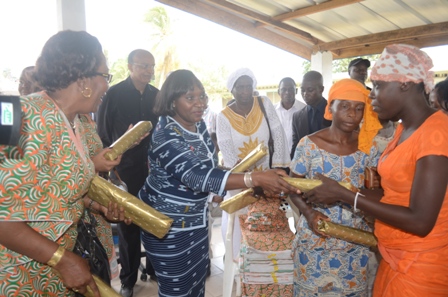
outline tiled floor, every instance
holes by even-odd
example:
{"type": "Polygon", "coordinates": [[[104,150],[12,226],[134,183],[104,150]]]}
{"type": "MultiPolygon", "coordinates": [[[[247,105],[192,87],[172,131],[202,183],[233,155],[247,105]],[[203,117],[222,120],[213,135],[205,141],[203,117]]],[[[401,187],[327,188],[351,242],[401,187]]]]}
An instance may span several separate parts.
{"type": "MultiPolygon", "coordinates": [[[[211,246],[213,253],[213,257],[211,260],[212,265],[211,270],[211,275],[206,282],[206,292],[205,297],[222,297],[223,279],[223,269],[224,271],[223,256],[225,251],[221,233],[221,218],[216,218],[213,224],[211,246]]],[[[149,280],[145,282],[140,280],[140,276],[134,288],[134,297],[158,297],[158,286],[156,282],[149,280]]],[[[118,292],[120,288],[120,281],[118,277],[112,280],[112,287],[118,292]]],[[[232,297],[235,297],[235,286],[233,286],[234,290],[233,291],[232,297]]]]}

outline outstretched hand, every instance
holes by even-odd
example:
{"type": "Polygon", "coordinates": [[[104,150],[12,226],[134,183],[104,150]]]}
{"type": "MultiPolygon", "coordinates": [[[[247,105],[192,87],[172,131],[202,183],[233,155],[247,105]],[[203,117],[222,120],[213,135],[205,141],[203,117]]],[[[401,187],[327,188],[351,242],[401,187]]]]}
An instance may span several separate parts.
{"type": "Polygon", "coordinates": [[[340,185],[339,183],[334,180],[327,177],[317,172],[316,177],[323,182],[322,184],[307,192],[302,196],[306,201],[312,203],[332,204],[340,200],[340,197],[347,193],[349,190],[340,185]]]}
{"type": "Polygon", "coordinates": [[[287,173],[281,169],[271,169],[266,171],[258,172],[253,172],[252,175],[254,183],[254,186],[258,186],[263,188],[265,195],[273,197],[274,196],[285,197],[286,199],[287,194],[292,193],[301,194],[301,191],[287,183],[282,177],[288,177],[287,173]]]}

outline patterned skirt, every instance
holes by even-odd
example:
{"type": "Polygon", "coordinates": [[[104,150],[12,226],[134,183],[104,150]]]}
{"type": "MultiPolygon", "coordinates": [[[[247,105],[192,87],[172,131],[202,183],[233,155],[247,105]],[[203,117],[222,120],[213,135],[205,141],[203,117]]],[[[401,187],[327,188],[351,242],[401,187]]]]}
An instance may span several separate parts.
{"type": "Polygon", "coordinates": [[[159,292],[159,297],[170,296],[180,296],[203,297],[205,293],[205,285],[207,269],[209,264],[209,251],[208,228],[202,228],[198,229],[185,231],[170,231],[162,240],[146,232],[142,232],[142,241],[147,254],[154,268],[158,278],[159,292]]]}

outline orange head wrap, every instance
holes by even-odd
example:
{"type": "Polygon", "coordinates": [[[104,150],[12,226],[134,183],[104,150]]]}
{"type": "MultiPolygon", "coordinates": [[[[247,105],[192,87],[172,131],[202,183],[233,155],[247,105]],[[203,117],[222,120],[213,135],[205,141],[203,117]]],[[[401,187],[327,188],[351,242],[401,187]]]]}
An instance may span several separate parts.
{"type": "Polygon", "coordinates": [[[358,139],[358,149],[369,155],[374,138],[382,126],[378,119],[377,115],[373,110],[370,103],[370,99],[368,98],[369,92],[364,85],[357,81],[352,79],[342,79],[334,84],[330,89],[328,99],[328,104],[327,104],[324,116],[326,120],[332,120],[332,115],[330,112],[330,107],[333,100],[347,100],[361,102],[365,103],[363,120],[358,139]]]}

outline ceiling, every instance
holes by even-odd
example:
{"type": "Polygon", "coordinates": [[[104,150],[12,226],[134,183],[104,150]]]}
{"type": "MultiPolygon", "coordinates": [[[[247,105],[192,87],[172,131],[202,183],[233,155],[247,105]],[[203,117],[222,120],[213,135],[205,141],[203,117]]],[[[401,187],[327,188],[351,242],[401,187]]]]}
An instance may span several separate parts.
{"type": "Polygon", "coordinates": [[[267,43],[308,60],[312,59],[311,55],[320,51],[328,51],[332,53],[334,59],[381,53],[385,46],[392,43],[406,43],[421,47],[448,45],[448,0],[288,0],[156,0],[156,1],[214,22],[267,43]]]}

